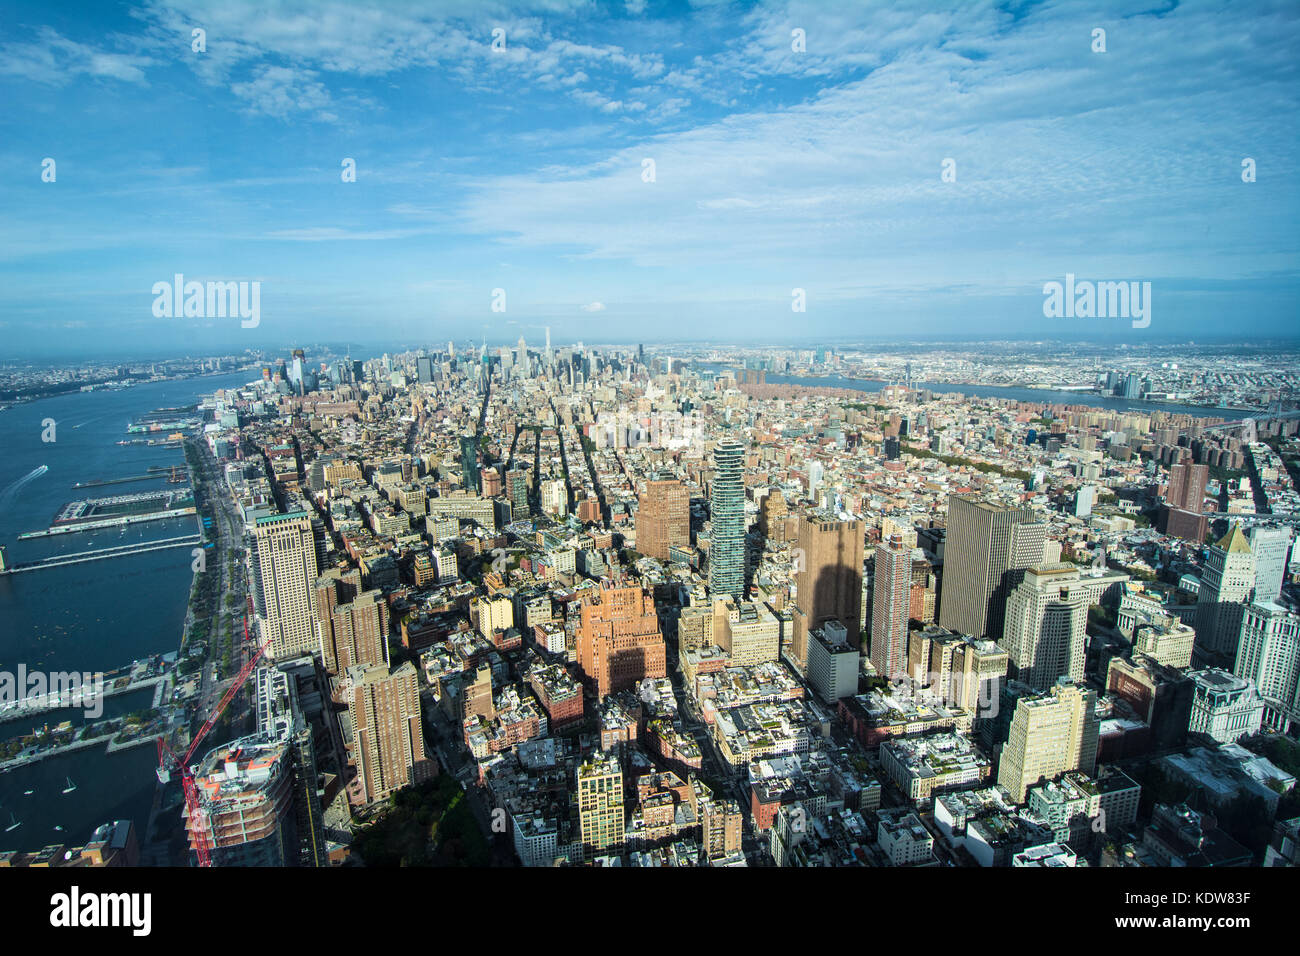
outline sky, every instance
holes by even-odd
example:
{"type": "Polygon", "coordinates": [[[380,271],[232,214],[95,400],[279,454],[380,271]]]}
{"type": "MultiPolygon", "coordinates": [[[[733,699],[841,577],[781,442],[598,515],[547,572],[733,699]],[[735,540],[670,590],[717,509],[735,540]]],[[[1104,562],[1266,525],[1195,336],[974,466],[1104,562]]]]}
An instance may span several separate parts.
{"type": "Polygon", "coordinates": [[[895,3],[794,0],[766,3],[446,0],[442,2],[94,2],[57,4],[9,0],[0,35],[0,355],[281,347],[307,341],[356,343],[537,340],[550,325],[554,343],[706,340],[754,343],[923,337],[1093,337],[1127,343],[1175,339],[1295,337],[1300,326],[1300,3],[1284,1],[895,3]],[[1151,322],[1044,315],[1045,283],[1078,280],[1151,282],[1151,322]],[[218,316],[155,316],[154,284],[187,281],[260,283],[258,325],[218,316]]]}

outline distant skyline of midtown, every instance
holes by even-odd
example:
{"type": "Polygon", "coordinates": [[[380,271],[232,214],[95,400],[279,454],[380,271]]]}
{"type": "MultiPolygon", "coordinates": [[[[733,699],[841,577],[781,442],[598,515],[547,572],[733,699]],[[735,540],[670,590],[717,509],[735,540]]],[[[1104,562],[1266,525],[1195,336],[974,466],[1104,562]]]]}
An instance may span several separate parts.
{"type": "MultiPolygon", "coordinates": [[[[1290,336],[1205,335],[1197,339],[1148,337],[1139,342],[1122,339],[1047,338],[1042,336],[965,338],[938,335],[849,339],[831,336],[782,340],[776,337],[747,341],[712,339],[603,338],[566,340],[558,338],[552,331],[552,348],[557,350],[575,347],[634,349],[640,344],[657,352],[676,346],[692,349],[714,348],[742,351],[831,349],[850,352],[875,346],[896,351],[911,347],[931,351],[962,347],[1046,349],[1071,346],[1086,347],[1116,355],[1141,354],[1144,350],[1209,349],[1227,355],[1277,349],[1300,351],[1300,333],[1290,336]]],[[[420,340],[325,341],[311,336],[309,329],[307,337],[279,343],[234,343],[203,348],[196,344],[152,347],[130,340],[94,348],[57,344],[47,352],[37,344],[27,351],[7,346],[4,360],[56,364],[62,362],[108,360],[159,360],[212,357],[239,354],[249,350],[287,358],[292,349],[303,348],[311,359],[313,349],[326,348],[341,356],[350,347],[360,358],[419,350],[437,351],[446,349],[448,338],[420,340]]],[[[530,350],[542,351],[545,347],[544,330],[530,328],[522,333],[530,350]]],[[[509,338],[486,337],[489,353],[496,355],[500,348],[517,346],[519,335],[509,338]]],[[[473,344],[478,349],[483,339],[452,335],[450,339],[459,348],[473,344]]]]}
{"type": "Polygon", "coordinates": [[[1297,340],[1300,262],[1300,95],[1292,66],[1300,41],[1300,7],[1288,0],[1153,7],[1149,0],[1025,2],[936,10],[927,1],[881,7],[843,0],[591,4],[585,0],[446,0],[431,6],[290,0],[266,10],[250,0],[75,3],[53,10],[35,0],[15,0],[0,42],[0,170],[0,334],[7,358],[204,354],[347,341],[375,350],[407,343],[539,341],[549,324],[554,342],[749,344],[812,348],[848,342],[898,341],[1058,340],[1120,345],[1297,340]],[[261,310],[254,328],[228,317],[158,317],[152,289],[179,274],[197,282],[258,282],[261,310]],[[1150,327],[1134,329],[1127,318],[1047,318],[1044,285],[1080,281],[1150,284],[1150,327]]]}

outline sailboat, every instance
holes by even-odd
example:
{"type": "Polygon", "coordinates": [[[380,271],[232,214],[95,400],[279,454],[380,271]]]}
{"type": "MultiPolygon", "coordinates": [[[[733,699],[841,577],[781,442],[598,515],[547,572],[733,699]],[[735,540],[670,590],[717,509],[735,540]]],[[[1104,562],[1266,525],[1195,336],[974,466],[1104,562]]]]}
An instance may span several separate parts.
{"type": "Polygon", "coordinates": [[[61,792],[64,794],[68,794],[78,789],[69,776],[67,779],[67,787],[61,792]]]}
{"type": "Polygon", "coordinates": [[[5,832],[10,832],[21,826],[21,822],[17,821],[15,816],[11,811],[11,824],[7,827],[5,832]]]}

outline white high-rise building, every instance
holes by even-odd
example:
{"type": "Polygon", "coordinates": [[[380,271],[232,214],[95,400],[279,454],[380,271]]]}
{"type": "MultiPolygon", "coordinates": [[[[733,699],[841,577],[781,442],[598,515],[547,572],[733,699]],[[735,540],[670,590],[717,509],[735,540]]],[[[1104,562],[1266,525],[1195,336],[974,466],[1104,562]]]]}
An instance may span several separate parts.
{"type": "Polygon", "coordinates": [[[1003,636],[999,643],[1016,669],[1016,678],[1040,691],[1046,691],[1063,676],[1077,683],[1084,679],[1087,616],[1091,590],[1081,583],[1078,569],[1070,565],[1058,564],[1027,569],[1024,580],[1008,595],[1003,636]]]}
{"type": "Polygon", "coordinates": [[[1292,542],[1293,533],[1291,527],[1271,527],[1255,526],[1249,533],[1250,546],[1255,558],[1255,600],[1275,600],[1280,595],[1292,542]]]}
{"type": "Polygon", "coordinates": [[[1265,703],[1264,723],[1280,733],[1288,733],[1292,724],[1300,720],[1300,616],[1295,609],[1271,600],[1257,600],[1245,608],[1234,670],[1236,677],[1254,682],[1265,703]]]}

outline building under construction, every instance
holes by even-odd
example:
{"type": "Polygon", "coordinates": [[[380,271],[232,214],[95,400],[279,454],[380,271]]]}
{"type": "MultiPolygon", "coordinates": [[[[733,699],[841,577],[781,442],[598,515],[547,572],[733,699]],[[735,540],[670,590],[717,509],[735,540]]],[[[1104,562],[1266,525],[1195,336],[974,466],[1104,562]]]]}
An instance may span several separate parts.
{"type": "Polygon", "coordinates": [[[197,798],[196,821],[187,811],[185,823],[191,849],[196,851],[202,840],[215,866],[328,866],[322,826],[317,771],[311,728],[298,706],[297,683],[290,670],[265,665],[255,672],[253,684],[258,732],[213,749],[202,759],[194,775],[197,798]]]}

